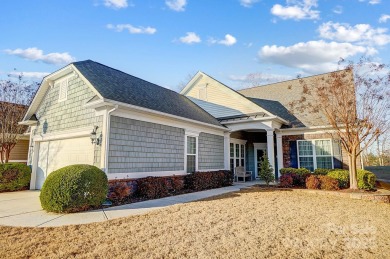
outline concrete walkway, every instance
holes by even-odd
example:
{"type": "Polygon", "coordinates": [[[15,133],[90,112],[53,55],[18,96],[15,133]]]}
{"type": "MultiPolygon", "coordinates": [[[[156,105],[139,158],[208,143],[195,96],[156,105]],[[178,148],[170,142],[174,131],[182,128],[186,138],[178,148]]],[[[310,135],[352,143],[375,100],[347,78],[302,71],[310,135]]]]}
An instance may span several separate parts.
{"type": "Polygon", "coordinates": [[[147,213],[147,212],[176,204],[180,204],[194,201],[218,195],[236,191],[259,183],[259,181],[253,181],[244,183],[236,183],[232,186],[192,193],[174,196],[119,206],[96,210],[71,214],[63,214],[47,213],[41,208],[39,198],[39,191],[25,191],[5,193],[0,193],[0,225],[31,227],[42,227],[84,224],[95,222],[100,222],[117,218],[147,213]]]}

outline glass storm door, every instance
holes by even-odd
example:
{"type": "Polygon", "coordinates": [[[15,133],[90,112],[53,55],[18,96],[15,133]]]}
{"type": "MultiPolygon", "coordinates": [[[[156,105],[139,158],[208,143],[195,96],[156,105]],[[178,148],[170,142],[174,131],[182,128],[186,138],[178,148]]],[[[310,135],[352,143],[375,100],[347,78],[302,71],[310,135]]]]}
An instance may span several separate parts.
{"type": "Polygon", "coordinates": [[[260,170],[262,162],[263,162],[263,157],[265,150],[261,149],[257,149],[257,169],[258,175],[259,175],[260,170]]]}

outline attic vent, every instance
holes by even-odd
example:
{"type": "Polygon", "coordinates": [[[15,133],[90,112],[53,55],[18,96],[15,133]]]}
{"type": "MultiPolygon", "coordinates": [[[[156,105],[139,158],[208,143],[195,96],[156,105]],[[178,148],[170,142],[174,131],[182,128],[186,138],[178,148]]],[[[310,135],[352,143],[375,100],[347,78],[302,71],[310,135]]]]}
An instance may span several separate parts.
{"type": "Polygon", "coordinates": [[[67,100],[68,84],[68,79],[66,79],[56,84],[59,88],[59,96],[58,101],[61,102],[67,100]]]}
{"type": "Polygon", "coordinates": [[[204,86],[200,86],[198,92],[198,99],[202,100],[207,101],[207,87],[205,84],[204,86]]]}

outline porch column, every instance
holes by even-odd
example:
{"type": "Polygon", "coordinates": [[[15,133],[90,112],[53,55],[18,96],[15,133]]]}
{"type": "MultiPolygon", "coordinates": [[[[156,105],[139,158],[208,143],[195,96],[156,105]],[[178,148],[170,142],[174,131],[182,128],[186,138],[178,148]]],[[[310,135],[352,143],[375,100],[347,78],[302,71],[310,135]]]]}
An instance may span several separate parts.
{"type": "Polygon", "coordinates": [[[226,170],[230,170],[230,132],[225,132],[224,135],[224,169],[226,170]]]}
{"type": "Polygon", "coordinates": [[[278,179],[280,176],[280,169],[283,168],[283,152],[282,139],[282,135],[276,133],[276,139],[277,155],[278,175],[278,179]]]}
{"type": "Polygon", "coordinates": [[[267,154],[271,167],[272,165],[273,171],[275,174],[275,169],[274,152],[274,131],[272,130],[267,130],[267,154]]]}

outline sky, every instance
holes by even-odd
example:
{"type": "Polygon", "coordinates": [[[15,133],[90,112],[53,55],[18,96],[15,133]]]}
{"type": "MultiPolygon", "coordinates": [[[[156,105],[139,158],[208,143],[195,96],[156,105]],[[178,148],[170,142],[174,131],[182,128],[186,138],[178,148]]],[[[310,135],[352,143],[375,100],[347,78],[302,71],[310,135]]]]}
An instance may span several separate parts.
{"type": "Polygon", "coordinates": [[[59,69],[72,62],[90,59],[178,92],[196,71],[201,71],[235,89],[292,79],[298,75],[307,76],[337,70],[340,58],[353,61],[365,55],[374,61],[388,64],[390,60],[390,0],[280,0],[276,1],[262,0],[70,0],[66,1],[44,0],[1,0],[0,32],[0,80],[22,72],[26,80],[42,81],[42,77],[59,69]]]}

